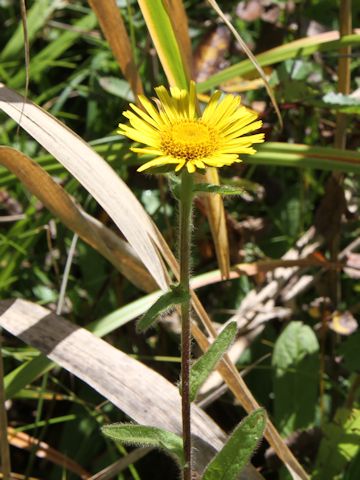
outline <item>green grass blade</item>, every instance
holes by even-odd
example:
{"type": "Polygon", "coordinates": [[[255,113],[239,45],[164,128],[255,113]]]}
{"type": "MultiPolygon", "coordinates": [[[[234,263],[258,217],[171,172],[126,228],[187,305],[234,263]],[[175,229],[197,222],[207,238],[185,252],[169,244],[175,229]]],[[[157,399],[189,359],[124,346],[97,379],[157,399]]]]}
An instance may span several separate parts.
{"type": "Polygon", "coordinates": [[[301,144],[290,144],[279,142],[269,142],[257,147],[257,153],[252,156],[242,157],[246,163],[257,165],[268,165],[306,168],[348,172],[356,173],[360,173],[360,153],[351,151],[326,147],[312,147],[301,144]]]}
{"type": "MultiPolygon", "coordinates": [[[[39,51],[40,52],[31,58],[30,66],[30,70],[32,78],[38,75],[51,65],[51,63],[66,51],[78,38],[83,36],[85,31],[89,31],[95,27],[97,22],[96,15],[92,12],[82,18],[74,24],[74,30],[70,30],[63,33],[46,47],[39,51]]],[[[23,86],[25,79],[25,72],[22,68],[11,80],[9,86],[16,89],[23,86]]]]}
{"type": "MultiPolygon", "coordinates": [[[[357,34],[343,36],[340,41],[338,38],[338,32],[328,32],[324,34],[317,35],[300,39],[275,48],[262,53],[256,56],[256,60],[261,67],[269,66],[282,61],[298,57],[302,58],[311,55],[316,52],[335,51],[343,46],[350,45],[356,45],[360,44],[360,29],[357,34]]],[[[199,93],[204,92],[212,88],[237,76],[242,76],[252,73],[256,73],[256,69],[250,60],[245,60],[215,74],[202,83],[198,84],[197,89],[199,93]]]]}
{"type": "Polygon", "coordinates": [[[205,470],[202,480],[236,480],[239,474],[249,462],[252,454],[257,446],[263,434],[266,424],[266,415],[264,409],[258,409],[247,416],[239,425],[232,434],[220,452],[218,452],[205,470]]]}
{"type": "Polygon", "coordinates": [[[48,371],[52,368],[54,364],[47,359],[44,355],[41,354],[27,362],[22,364],[18,367],[6,375],[4,379],[5,393],[7,399],[12,398],[14,395],[43,374],[48,371]]]}
{"type": "MultiPolygon", "coordinates": [[[[37,0],[29,10],[27,14],[27,26],[29,43],[31,43],[36,35],[37,32],[44,27],[48,19],[54,10],[59,7],[59,3],[53,0],[37,0]]],[[[24,50],[24,41],[23,28],[21,22],[19,22],[17,29],[2,50],[0,54],[0,61],[6,61],[10,59],[15,59],[19,54],[22,55],[24,50]]]]}
{"type": "Polygon", "coordinates": [[[138,0],[140,7],[160,60],[166,75],[170,84],[184,89],[188,89],[188,80],[185,68],[177,40],[167,11],[162,2],[155,0],[138,0]]]}

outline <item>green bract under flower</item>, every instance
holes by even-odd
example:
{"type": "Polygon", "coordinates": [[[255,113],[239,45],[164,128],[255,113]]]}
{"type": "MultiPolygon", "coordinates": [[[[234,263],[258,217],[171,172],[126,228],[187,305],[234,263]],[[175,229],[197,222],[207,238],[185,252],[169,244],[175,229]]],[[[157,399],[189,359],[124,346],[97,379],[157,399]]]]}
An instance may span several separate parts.
{"type": "Polygon", "coordinates": [[[159,100],[156,104],[157,108],[144,96],[138,96],[144,111],[133,104],[129,105],[133,108],[123,113],[128,118],[131,126],[119,123],[119,133],[147,146],[140,148],[131,148],[135,153],[155,155],[154,159],[148,161],[139,167],[138,171],[143,171],[155,167],[173,165],[176,172],[186,167],[189,173],[193,173],[198,169],[204,169],[208,167],[223,167],[240,161],[239,154],[252,154],[256,152],[251,145],[264,142],[264,133],[248,135],[261,127],[263,123],[257,119],[256,114],[240,104],[240,96],[226,95],[220,100],[221,92],[215,92],[211,97],[202,115],[198,116],[196,112],[196,98],[195,83],[191,82],[189,92],[172,86],[169,93],[165,87],[161,86],[155,89],[159,100]]]}

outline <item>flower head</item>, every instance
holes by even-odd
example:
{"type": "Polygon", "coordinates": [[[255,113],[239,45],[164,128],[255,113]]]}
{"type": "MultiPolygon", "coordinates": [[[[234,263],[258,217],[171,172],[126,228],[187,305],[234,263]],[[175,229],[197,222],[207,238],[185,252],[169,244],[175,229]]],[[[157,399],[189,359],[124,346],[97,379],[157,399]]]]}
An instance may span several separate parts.
{"type": "Polygon", "coordinates": [[[177,172],[186,167],[189,173],[193,173],[198,169],[227,166],[240,161],[239,154],[252,154],[256,152],[250,145],[257,143],[262,143],[264,139],[264,133],[246,135],[262,127],[262,121],[256,121],[257,115],[240,104],[240,96],[227,95],[220,100],[221,92],[217,92],[212,95],[201,116],[196,113],[196,98],[195,83],[191,82],[189,92],[172,86],[169,93],[163,85],[155,89],[159,100],[156,102],[157,108],[144,96],[138,96],[144,110],[142,110],[135,105],[131,103],[132,110],[125,111],[123,115],[128,118],[131,126],[120,123],[118,133],[126,136],[135,141],[147,145],[142,148],[131,148],[136,153],[154,155],[154,159],[148,161],[139,167],[138,171],[143,171],[155,167],[160,167],[172,165],[177,172]]]}

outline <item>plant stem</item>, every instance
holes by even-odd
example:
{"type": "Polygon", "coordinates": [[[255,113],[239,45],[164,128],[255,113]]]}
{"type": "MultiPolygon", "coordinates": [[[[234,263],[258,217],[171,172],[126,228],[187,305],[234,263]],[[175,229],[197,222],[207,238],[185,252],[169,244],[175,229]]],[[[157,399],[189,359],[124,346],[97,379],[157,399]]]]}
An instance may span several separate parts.
{"type": "MultiPolygon", "coordinates": [[[[191,461],[191,408],[189,394],[189,385],[191,354],[191,336],[190,313],[190,301],[181,304],[181,319],[182,323],[181,338],[181,380],[182,414],[183,442],[185,465],[183,472],[183,480],[191,480],[192,475],[191,461]]],[[[180,267],[180,285],[185,292],[189,292],[190,274],[190,253],[191,239],[192,217],[192,195],[193,177],[186,170],[182,172],[181,181],[180,204],[180,230],[179,234],[180,238],[179,245],[180,251],[179,255],[180,267]]]]}

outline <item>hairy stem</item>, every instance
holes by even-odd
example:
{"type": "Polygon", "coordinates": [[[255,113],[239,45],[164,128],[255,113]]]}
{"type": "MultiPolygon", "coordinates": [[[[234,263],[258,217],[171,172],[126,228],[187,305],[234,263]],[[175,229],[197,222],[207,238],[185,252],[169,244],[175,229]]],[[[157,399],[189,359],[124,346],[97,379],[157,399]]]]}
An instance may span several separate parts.
{"type": "MultiPolygon", "coordinates": [[[[190,300],[181,305],[181,319],[182,323],[181,338],[181,378],[182,416],[183,438],[185,465],[183,472],[183,480],[191,480],[192,475],[191,468],[191,408],[189,394],[189,385],[191,354],[191,336],[190,313],[190,300]]],[[[190,274],[190,253],[191,237],[192,215],[192,193],[193,177],[187,171],[183,171],[181,179],[180,208],[180,239],[179,243],[180,251],[179,257],[180,263],[180,284],[184,291],[189,292],[190,274]]]]}

